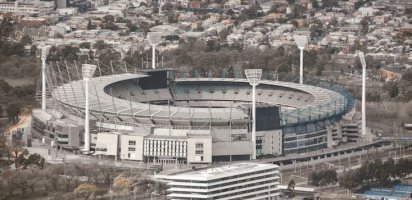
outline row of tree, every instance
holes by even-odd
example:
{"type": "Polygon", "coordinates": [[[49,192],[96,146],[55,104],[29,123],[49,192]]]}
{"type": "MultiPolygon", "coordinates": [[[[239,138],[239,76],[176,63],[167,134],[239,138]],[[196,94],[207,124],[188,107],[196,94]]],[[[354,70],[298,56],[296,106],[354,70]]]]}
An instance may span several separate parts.
{"type": "Polygon", "coordinates": [[[127,195],[131,193],[148,194],[156,189],[161,193],[165,190],[165,185],[158,183],[151,180],[140,170],[133,171],[120,169],[106,165],[88,164],[57,164],[55,165],[47,165],[42,168],[35,165],[31,165],[26,168],[18,168],[21,170],[5,170],[0,173],[0,199],[7,198],[20,195],[24,197],[30,192],[33,194],[44,194],[50,192],[60,192],[63,199],[79,199],[74,197],[81,197],[85,199],[99,195],[106,195],[109,191],[108,186],[111,186],[111,192],[118,196],[127,195]]]}
{"type": "MultiPolygon", "coordinates": [[[[202,75],[209,73],[211,69],[216,77],[220,76],[223,69],[228,69],[232,67],[238,70],[245,68],[260,68],[267,72],[273,72],[281,74],[287,74],[293,72],[298,72],[299,60],[299,55],[298,50],[295,46],[285,47],[280,47],[276,49],[269,48],[261,50],[254,48],[241,48],[220,46],[219,42],[208,41],[207,43],[195,41],[189,42],[182,42],[177,49],[162,52],[164,59],[164,65],[168,67],[187,72],[191,72],[192,75],[195,70],[202,75]]],[[[332,48],[328,48],[318,51],[306,51],[304,54],[304,65],[305,69],[319,75],[323,72],[331,54],[338,50],[332,48]]],[[[129,64],[136,66],[141,66],[142,62],[146,62],[146,58],[150,58],[150,51],[135,51],[133,55],[127,53],[125,59],[129,64]]]]}
{"type": "Polygon", "coordinates": [[[320,186],[333,185],[337,183],[338,181],[337,173],[336,170],[332,169],[328,169],[328,170],[315,171],[309,176],[308,181],[309,184],[315,186],[320,186]]]}
{"type": "Polygon", "coordinates": [[[381,186],[386,186],[390,185],[391,181],[404,178],[406,176],[412,173],[412,161],[407,159],[399,159],[396,163],[391,157],[387,161],[383,162],[379,159],[372,162],[367,162],[362,165],[359,169],[353,170],[346,172],[339,178],[339,184],[347,189],[352,190],[357,187],[363,185],[379,184],[381,186]]]}

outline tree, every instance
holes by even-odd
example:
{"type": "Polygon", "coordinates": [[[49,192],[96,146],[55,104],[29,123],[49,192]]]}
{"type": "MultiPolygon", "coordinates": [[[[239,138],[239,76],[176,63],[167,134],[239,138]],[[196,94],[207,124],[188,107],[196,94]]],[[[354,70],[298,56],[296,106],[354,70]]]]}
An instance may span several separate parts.
{"type": "Polygon", "coordinates": [[[40,170],[36,168],[33,168],[25,171],[29,172],[27,174],[27,185],[28,187],[31,191],[31,193],[34,193],[35,189],[39,182],[41,178],[40,175],[40,170]]]}
{"type": "Polygon", "coordinates": [[[409,160],[401,158],[397,163],[395,167],[395,175],[400,178],[404,178],[406,175],[410,173],[410,167],[412,163],[409,160]]]}
{"type": "Polygon", "coordinates": [[[7,171],[3,171],[0,175],[2,181],[3,179],[5,186],[4,184],[4,189],[6,192],[9,197],[13,192],[14,192],[15,188],[13,184],[16,176],[14,175],[16,172],[17,171],[5,170],[7,171]]]}
{"type": "Polygon", "coordinates": [[[103,28],[105,29],[114,30],[118,30],[119,28],[117,25],[111,22],[104,24],[103,28]]]}
{"type": "Polygon", "coordinates": [[[162,7],[162,11],[166,12],[170,12],[173,11],[173,5],[170,3],[169,2],[165,3],[162,7]]]}
{"type": "Polygon", "coordinates": [[[21,140],[14,140],[10,142],[9,141],[7,145],[10,157],[11,156],[13,156],[17,158],[20,152],[21,152],[26,149],[23,148],[24,144],[21,140]]]}
{"type": "Polygon", "coordinates": [[[337,7],[339,6],[338,1],[339,0],[322,0],[323,9],[324,8],[337,7]]]}
{"type": "Polygon", "coordinates": [[[309,184],[316,186],[323,186],[331,184],[335,184],[338,180],[336,171],[334,170],[323,170],[321,171],[314,171],[309,177],[309,184]]]}
{"type": "Polygon", "coordinates": [[[118,195],[124,193],[125,193],[131,190],[132,188],[132,181],[129,179],[120,175],[121,176],[118,176],[114,179],[113,184],[112,190],[118,195]]]}
{"type": "Polygon", "coordinates": [[[91,45],[91,43],[89,42],[82,42],[84,43],[80,43],[79,46],[79,47],[85,49],[83,48],[87,49],[90,49],[91,45]]]}
{"type": "Polygon", "coordinates": [[[357,184],[354,179],[354,175],[355,175],[354,171],[351,170],[343,174],[339,179],[339,185],[351,191],[355,188],[357,184]]]}
{"type": "Polygon", "coordinates": [[[295,4],[295,0],[287,0],[288,4],[290,5],[295,4]]]}
{"type": "Polygon", "coordinates": [[[230,66],[228,70],[228,76],[226,77],[231,78],[235,78],[235,73],[233,67],[234,66],[230,66]]]}
{"type": "Polygon", "coordinates": [[[61,165],[49,165],[43,170],[44,174],[43,175],[45,182],[48,185],[45,187],[50,186],[47,188],[51,187],[53,190],[57,190],[57,188],[59,184],[61,178],[60,175],[63,174],[64,167],[61,165]]]}
{"type": "Polygon", "coordinates": [[[24,34],[20,40],[20,44],[24,45],[28,45],[32,44],[32,41],[30,37],[31,36],[25,35],[24,34]]]}
{"type": "Polygon", "coordinates": [[[107,23],[113,23],[115,21],[115,17],[112,15],[107,15],[103,17],[104,22],[107,23]]]}
{"type": "Polygon", "coordinates": [[[131,23],[127,23],[126,26],[129,30],[131,32],[136,32],[139,28],[135,25],[131,23]]]}
{"type": "Polygon", "coordinates": [[[15,102],[10,102],[12,103],[9,103],[6,109],[7,114],[10,122],[14,124],[18,122],[19,116],[21,113],[21,105],[19,103],[15,102]]]}
{"type": "Polygon", "coordinates": [[[96,50],[101,50],[107,48],[107,44],[102,40],[100,40],[96,41],[96,43],[94,44],[94,48],[98,49],[96,50]]]}
{"type": "Polygon", "coordinates": [[[362,30],[363,34],[364,34],[368,33],[369,27],[369,22],[367,17],[365,17],[361,20],[360,24],[362,25],[362,30]]]}
{"type": "Polygon", "coordinates": [[[24,170],[22,171],[18,171],[20,172],[13,173],[14,179],[13,177],[12,185],[16,188],[20,189],[22,193],[22,196],[25,197],[27,189],[29,188],[28,180],[30,177],[29,171],[24,170]]]}
{"type": "Polygon", "coordinates": [[[89,18],[87,26],[87,30],[90,30],[95,29],[95,26],[93,26],[90,19],[89,18]]]}
{"type": "Polygon", "coordinates": [[[179,55],[176,59],[176,64],[179,65],[192,65],[193,61],[192,57],[190,55],[186,54],[181,54],[183,55],[179,55]]]}
{"type": "Polygon", "coordinates": [[[109,49],[106,49],[105,53],[100,55],[99,59],[102,63],[109,64],[111,60],[112,61],[119,60],[121,57],[120,53],[115,50],[111,48],[107,48],[109,49]]]}
{"type": "Polygon", "coordinates": [[[74,193],[78,194],[79,196],[84,198],[85,200],[90,198],[93,194],[95,194],[97,190],[97,186],[92,184],[86,183],[84,183],[80,185],[74,190],[74,193]]]}
{"type": "Polygon", "coordinates": [[[312,6],[313,8],[318,9],[319,8],[319,4],[317,0],[311,0],[312,6]]]}
{"type": "Polygon", "coordinates": [[[99,166],[99,171],[100,171],[102,176],[104,177],[105,183],[106,183],[110,184],[113,179],[116,175],[116,171],[114,167],[107,165],[101,165],[103,166],[99,166]]]}
{"type": "Polygon", "coordinates": [[[0,24],[0,38],[4,37],[5,38],[9,37],[9,36],[12,32],[14,28],[14,24],[13,20],[12,15],[8,14],[3,14],[3,19],[0,24]]]}
{"type": "Polygon", "coordinates": [[[292,179],[288,184],[287,190],[286,191],[288,198],[292,198],[294,197],[294,193],[295,185],[296,185],[294,179],[292,179]]]}

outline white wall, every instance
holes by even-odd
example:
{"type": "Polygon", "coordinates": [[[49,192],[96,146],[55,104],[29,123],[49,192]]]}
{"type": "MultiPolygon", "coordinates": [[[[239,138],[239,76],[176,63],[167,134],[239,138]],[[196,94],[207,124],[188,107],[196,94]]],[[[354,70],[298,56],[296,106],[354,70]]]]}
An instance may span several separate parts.
{"type": "Polygon", "coordinates": [[[121,159],[134,160],[142,161],[144,160],[143,153],[143,145],[144,137],[139,135],[121,135],[120,138],[120,149],[121,147],[120,156],[121,159]],[[129,144],[129,142],[134,143],[136,144],[129,144]],[[134,147],[134,151],[130,150],[134,147]]]}
{"type": "Polygon", "coordinates": [[[211,163],[212,161],[212,139],[209,135],[209,137],[192,137],[187,139],[187,146],[188,144],[187,151],[187,162],[190,163],[211,163]],[[202,144],[197,147],[196,144],[202,144]]]}
{"type": "Polygon", "coordinates": [[[262,153],[265,154],[271,154],[278,155],[282,154],[282,130],[275,130],[271,131],[262,131],[256,132],[256,136],[259,137],[259,136],[263,136],[262,147],[262,153]]]}
{"type": "Polygon", "coordinates": [[[96,154],[109,155],[116,156],[118,155],[119,139],[118,140],[119,135],[115,133],[99,133],[97,134],[96,147],[96,154]],[[102,149],[104,148],[108,150],[106,151],[98,151],[98,149],[102,149]]]}

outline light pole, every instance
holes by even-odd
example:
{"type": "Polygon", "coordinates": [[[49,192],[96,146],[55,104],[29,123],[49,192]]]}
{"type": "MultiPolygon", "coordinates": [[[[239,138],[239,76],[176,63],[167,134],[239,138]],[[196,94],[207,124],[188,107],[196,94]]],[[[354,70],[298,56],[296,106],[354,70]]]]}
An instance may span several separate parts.
{"type": "Polygon", "coordinates": [[[45,110],[46,108],[46,63],[47,57],[49,53],[50,46],[48,45],[44,46],[43,46],[41,54],[42,66],[41,71],[42,69],[42,110],[45,110]]]}
{"type": "Polygon", "coordinates": [[[247,78],[249,83],[252,87],[252,116],[253,120],[252,129],[252,146],[253,144],[252,151],[252,159],[256,159],[256,86],[259,85],[259,82],[261,78],[262,73],[262,69],[246,69],[245,72],[247,78]]]}
{"type": "Polygon", "coordinates": [[[300,51],[300,84],[303,84],[303,51],[306,46],[307,46],[308,42],[308,38],[307,36],[299,35],[294,35],[294,39],[300,51]]]}
{"type": "Polygon", "coordinates": [[[365,103],[366,99],[366,64],[365,57],[363,52],[360,52],[359,54],[359,58],[361,62],[362,66],[362,136],[365,136],[366,134],[366,107],[365,103]]]}
{"type": "Polygon", "coordinates": [[[84,137],[85,147],[84,151],[87,152],[91,151],[90,150],[90,139],[89,120],[89,88],[88,84],[89,80],[93,75],[96,69],[96,65],[87,64],[83,64],[82,67],[82,73],[83,79],[85,83],[85,130],[84,137]]]}
{"type": "Polygon", "coordinates": [[[162,42],[161,33],[159,32],[150,32],[147,34],[149,42],[152,46],[152,69],[156,69],[156,51],[155,49],[156,45],[162,42]]]}

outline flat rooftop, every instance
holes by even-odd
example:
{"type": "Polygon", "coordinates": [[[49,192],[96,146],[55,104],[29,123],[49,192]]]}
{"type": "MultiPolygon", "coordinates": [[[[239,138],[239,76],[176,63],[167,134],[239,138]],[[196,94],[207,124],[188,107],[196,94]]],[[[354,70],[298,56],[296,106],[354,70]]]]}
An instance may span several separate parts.
{"type": "Polygon", "coordinates": [[[238,163],[222,166],[209,168],[196,171],[185,172],[180,174],[170,175],[160,175],[157,177],[171,180],[190,180],[205,181],[217,179],[246,173],[265,170],[270,169],[276,169],[280,166],[274,164],[270,164],[248,163],[238,163]]]}

